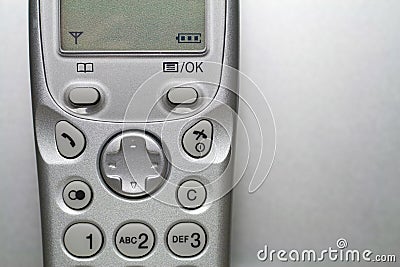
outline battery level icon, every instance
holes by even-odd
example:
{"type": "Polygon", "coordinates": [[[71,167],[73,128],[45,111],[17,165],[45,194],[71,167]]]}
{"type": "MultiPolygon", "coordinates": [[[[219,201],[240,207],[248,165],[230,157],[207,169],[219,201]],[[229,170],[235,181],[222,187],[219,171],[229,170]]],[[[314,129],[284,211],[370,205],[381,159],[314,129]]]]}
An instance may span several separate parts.
{"type": "Polygon", "coordinates": [[[176,39],[178,42],[179,43],[200,43],[202,42],[201,37],[201,33],[179,33],[176,39]]]}

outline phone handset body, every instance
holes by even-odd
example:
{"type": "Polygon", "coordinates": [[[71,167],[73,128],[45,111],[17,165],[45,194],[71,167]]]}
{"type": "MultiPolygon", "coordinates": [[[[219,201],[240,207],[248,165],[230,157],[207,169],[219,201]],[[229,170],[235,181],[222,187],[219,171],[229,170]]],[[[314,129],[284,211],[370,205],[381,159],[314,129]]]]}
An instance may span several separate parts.
{"type": "Polygon", "coordinates": [[[99,266],[229,266],[230,206],[230,191],[233,174],[233,143],[237,105],[237,78],[232,69],[238,68],[238,0],[118,1],[30,0],[30,46],[32,93],[40,192],[45,266],[74,266],[78,265],[99,266]]]}

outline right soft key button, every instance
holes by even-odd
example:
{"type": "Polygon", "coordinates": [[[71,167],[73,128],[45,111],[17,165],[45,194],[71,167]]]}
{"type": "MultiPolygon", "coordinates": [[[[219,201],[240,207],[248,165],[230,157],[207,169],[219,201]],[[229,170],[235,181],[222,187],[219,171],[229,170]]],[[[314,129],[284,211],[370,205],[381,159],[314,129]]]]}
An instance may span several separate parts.
{"type": "Polygon", "coordinates": [[[201,226],[196,223],[191,223],[179,223],[173,226],[168,233],[167,238],[167,244],[172,253],[179,257],[183,257],[186,258],[190,257],[194,257],[200,254],[205,248],[207,244],[207,236],[205,230],[201,226]]]}
{"type": "Polygon", "coordinates": [[[194,125],[185,132],[183,137],[182,144],[185,151],[187,153],[192,157],[198,159],[206,157],[209,153],[211,149],[213,140],[213,125],[209,120],[203,119],[194,125]]]}
{"type": "Polygon", "coordinates": [[[173,105],[190,105],[195,103],[198,99],[198,93],[195,88],[189,87],[177,87],[170,89],[167,94],[167,98],[169,102],[173,105]]]}

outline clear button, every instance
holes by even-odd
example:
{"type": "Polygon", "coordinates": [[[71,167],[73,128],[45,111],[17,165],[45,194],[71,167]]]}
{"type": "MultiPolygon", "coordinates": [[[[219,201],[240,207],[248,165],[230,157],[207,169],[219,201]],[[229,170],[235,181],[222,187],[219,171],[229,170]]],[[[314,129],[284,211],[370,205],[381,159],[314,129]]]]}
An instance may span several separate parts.
{"type": "Polygon", "coordinates": [[[178,189],[178,193],[177,194],[179,203],[185,208],[188,209],[195,209],[199,208],[205,203],[207,196],[206,190],[203,184],[199,182],[194,180],[184,182],[178,189]]]}

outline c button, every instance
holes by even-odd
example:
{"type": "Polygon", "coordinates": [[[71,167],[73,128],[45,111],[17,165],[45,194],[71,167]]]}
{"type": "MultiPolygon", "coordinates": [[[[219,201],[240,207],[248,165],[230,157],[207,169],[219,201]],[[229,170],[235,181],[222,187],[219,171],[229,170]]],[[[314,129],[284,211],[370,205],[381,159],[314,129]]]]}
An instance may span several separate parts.
{"type": "Polygon", "coordinates": [[[178,201],[181,205],[184,208],[194,210],[192,209],[197,209],[201,207],[205,202],[207,197],[207,193],[205,188],[203,184],[195,180],[191,180],[184,182],[178,189],[177,195],[178,199],[178,201]]]}

